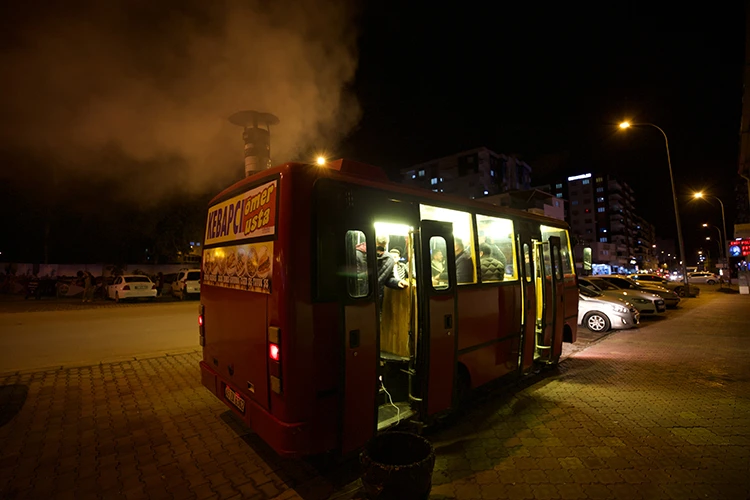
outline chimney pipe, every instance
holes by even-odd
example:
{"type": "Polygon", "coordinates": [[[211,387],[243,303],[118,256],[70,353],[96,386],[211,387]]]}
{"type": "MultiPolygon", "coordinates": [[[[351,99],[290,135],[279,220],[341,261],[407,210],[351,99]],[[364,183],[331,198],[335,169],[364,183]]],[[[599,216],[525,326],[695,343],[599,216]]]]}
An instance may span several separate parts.
{"type": "Polygon", "coordinates": [[[268,113],[249,110],[236,112],[229,117],[229,121],[233,124],[243,127],[245,177],[249,176],[271,167],[270,146],[270,126],[278,124],[280,120],[275,115],[268,113]]]}

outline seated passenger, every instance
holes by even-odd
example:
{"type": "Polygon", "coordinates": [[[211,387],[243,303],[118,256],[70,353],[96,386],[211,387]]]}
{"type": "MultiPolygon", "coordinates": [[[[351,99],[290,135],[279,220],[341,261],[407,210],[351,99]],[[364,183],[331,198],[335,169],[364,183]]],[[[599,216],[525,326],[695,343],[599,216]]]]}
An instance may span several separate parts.
{"type": "Polygon", "coordinates": [[[505,266],[500,260],[494,258],[492,248],[486,243],[484,243],[479,246],[480,252],[480,256],[481,278],[483,282],[502,281],[504,280],[505,266]]]}

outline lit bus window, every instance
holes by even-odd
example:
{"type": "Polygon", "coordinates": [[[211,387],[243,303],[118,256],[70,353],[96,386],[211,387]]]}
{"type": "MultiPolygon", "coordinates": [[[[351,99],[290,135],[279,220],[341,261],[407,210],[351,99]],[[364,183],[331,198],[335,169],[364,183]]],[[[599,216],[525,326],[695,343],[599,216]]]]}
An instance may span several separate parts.
{"type": "Polygon", "coordinates": [[[432,220],[452,223],[453,227],[454,243],[456,258],[456,275],[458,284],[467,284],[476,283],[475,268],[477,253],[474,247],[474,239],[472,221],[472,215],[466,212],[425,205],[420,205],[420,215],[422,220],[432,220]]]}
{"type": "Polygon", "coordinates": [[[540,227],[543,241],[548,241],[550,236],[555,236],[560,238],[561,243],[560,247],[562,262],[562,269],[565,281],[570,281],[574,280],[574,266],[572,253],[570,248],[570,244],[567,230],[559,228],[542,225],[540,227]]]}
{"type": "Polygon", "coordinates": [[[563,279],[562,270],[560,267],[560,252],[559,248],[555,246],[553,249],[553,253],[555,273],[556,280],[560,281],[563,279]]]}
{"type": "Polygon", "coordinates": [[[513,281],[519,279],[515,259],[515,245],[513,221],[506,219],[481,215],[477,215],[477,228],[479,245],[481,277],[483,282],[513,281]]]}
{"type": "Polygon", "coordinates": [[[429,243],[432,274],[432,285],[435,290],[445,290],[450,288],[451,284],[449,280],[449,275],[446,264],[444,259],[447,254],[447,246],[444,238],[437,236],[432,236],[429,243]]]}
{"type": "Polygon", "coordinates": [[[349,295],[354,298],[365,297],[369,294],[369,282],[367,268],[367,256],[366,239],[365,235],[362,231],[354,230],[350,230],[346,232],[346,252],[347,278],[347,290],[349,295]]]}

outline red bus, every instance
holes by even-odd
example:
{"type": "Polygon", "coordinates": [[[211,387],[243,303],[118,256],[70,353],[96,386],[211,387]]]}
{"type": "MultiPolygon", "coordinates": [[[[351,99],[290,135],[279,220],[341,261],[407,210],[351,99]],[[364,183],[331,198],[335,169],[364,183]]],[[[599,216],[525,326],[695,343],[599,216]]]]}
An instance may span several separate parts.
{"type": "Polygon", "coordinates": [[[361,447],[378,432],[407,420],[429,422],[434,416],[455,407],[471,389],[502,377],[513,377],[559,360],[563,343],[576,340],[578,292],[567,227],[563,221],[390,183],[382,169],[342,159],[325,166],[287,163],[239,181],[210,201],[204,244],[199,325],[203,349],[202,382],[281,456],[301,456],[330,451],[346,454],[361,447]]]}

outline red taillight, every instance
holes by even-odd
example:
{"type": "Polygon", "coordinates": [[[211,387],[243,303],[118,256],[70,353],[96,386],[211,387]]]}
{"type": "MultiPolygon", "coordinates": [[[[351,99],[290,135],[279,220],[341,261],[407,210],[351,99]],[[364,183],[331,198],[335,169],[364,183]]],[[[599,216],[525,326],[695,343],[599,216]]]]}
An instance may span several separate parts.
{"type": "Polygon", "coordinates": [[[156,290],[157,288],[155,284],[152,285],[152,290],[156,290]]]}
{"type": "Polygon", "coordinates": [[[269,344],[269,357],[273,360],[278,362],[280,359],[280,352],[278,344],[270,343],[269,344]]]}
{"type": "Polygon", "coordinates": [[[130,286],[128,285],[124,285],[123,288],[124,291],[128,291],[130,290],[130,286]]]}
{"type": "Polygon", "coordinates": [[[204,319],[202,313],[200,316],[199,314],[198,321],[199,327],[203,327],[204,325],[204,319]]]}

